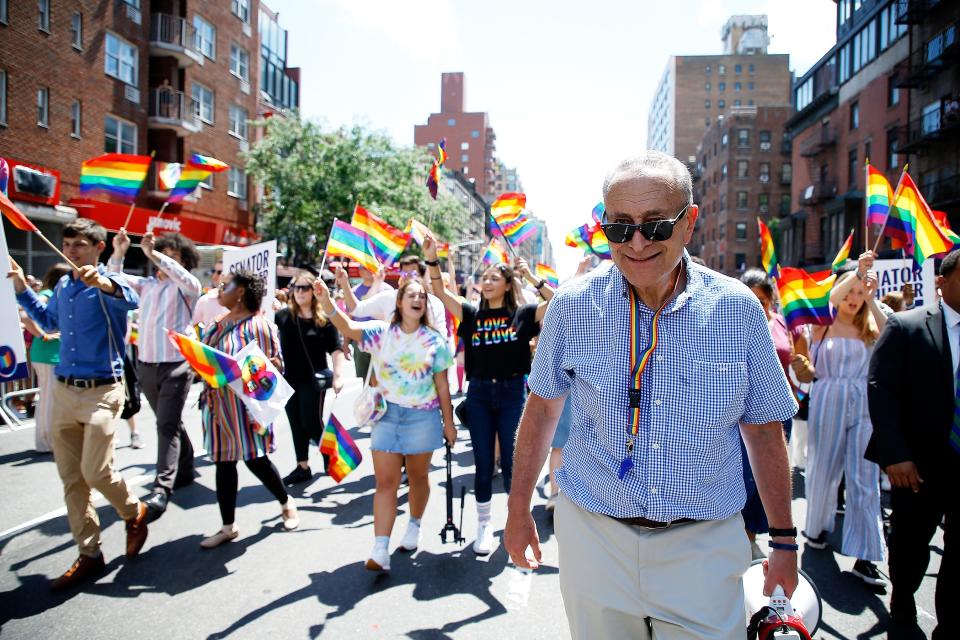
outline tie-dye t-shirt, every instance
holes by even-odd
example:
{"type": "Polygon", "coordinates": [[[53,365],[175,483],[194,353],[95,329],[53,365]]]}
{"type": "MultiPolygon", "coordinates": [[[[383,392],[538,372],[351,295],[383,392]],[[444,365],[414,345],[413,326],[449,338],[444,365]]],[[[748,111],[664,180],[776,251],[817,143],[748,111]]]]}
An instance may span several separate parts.
{"type": "Polygon", "coordinates": [[[433,375],[451,367],[454,361],[445,337],[432,329],[420,326],[415,333],[405,334],[399,326],[380,321],[363,322],[360,350],[373,354],[372,364],[381,391],[387,401],[405,407],[428,409],[440,406],[433,375]]]}

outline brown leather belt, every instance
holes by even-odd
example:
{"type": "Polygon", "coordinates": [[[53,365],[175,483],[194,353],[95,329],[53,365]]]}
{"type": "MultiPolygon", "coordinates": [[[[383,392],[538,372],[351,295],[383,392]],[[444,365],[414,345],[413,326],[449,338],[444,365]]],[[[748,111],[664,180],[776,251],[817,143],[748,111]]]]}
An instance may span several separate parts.
{"type": "Polygon", "coordinates": [[[621,518],[619,517],[609,516],[613,519],[624,524],[653,530],[666,529],[689,523],[699,522],[698,520],[687,518],[683,518],[668,522],[661,522],[639,517],[621,518]]]}

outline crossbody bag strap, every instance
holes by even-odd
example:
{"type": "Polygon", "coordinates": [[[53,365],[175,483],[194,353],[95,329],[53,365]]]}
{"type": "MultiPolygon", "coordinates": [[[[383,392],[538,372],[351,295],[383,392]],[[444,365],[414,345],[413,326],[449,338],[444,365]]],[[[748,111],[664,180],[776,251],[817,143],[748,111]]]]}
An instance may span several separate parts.
{"type": "Polygon", "coordinates": [[[298,335],[306,357],[312,373],[315,377],[316,373],[316,369],[313,364],[308,352],[303,335],[301,328],[300,322],[299,315],[293,313],[294,318],[297,328],[298,335]]]}

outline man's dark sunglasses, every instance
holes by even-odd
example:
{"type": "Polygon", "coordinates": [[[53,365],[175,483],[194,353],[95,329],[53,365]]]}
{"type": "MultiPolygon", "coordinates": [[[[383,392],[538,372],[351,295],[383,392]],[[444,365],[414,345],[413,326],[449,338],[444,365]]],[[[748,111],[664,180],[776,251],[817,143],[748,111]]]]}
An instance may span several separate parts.
{"type": "Polygon", "coordinates": [[[644,222],[638,224],[622,223],[602,223],[601,227],[609,241],[618,244],[629,242],[636,231],[649,241],[665,241],[671,237],[675,227],[681,219],[690,205],[686,205],[672,220],[661,219],[644,222]]]}

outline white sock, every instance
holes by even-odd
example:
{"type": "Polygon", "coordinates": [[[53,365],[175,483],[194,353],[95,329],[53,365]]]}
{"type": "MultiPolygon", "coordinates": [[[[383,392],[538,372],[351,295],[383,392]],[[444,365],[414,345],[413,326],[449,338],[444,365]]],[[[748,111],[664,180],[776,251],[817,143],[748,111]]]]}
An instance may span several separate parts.
{"type": "Polygon", "coordinates": [[[387,550],[389,546],[389,536],[375,536],[375,543],[374,548],[378,550],[387,550]]]}
{"type": "Polygon", "coordinates": [[[415,526],[419,528],[421,524],[422,518],[415,518],[411,516],[409,520],[410,525],[415,526]]]}
{"type": "Polygon", "coordinates": [[[478,516],[478,520],[480,524],[489,524],[491,520],[491,515],[492,501],[485,502],[477,502],[476,504],[478,516]]]}

